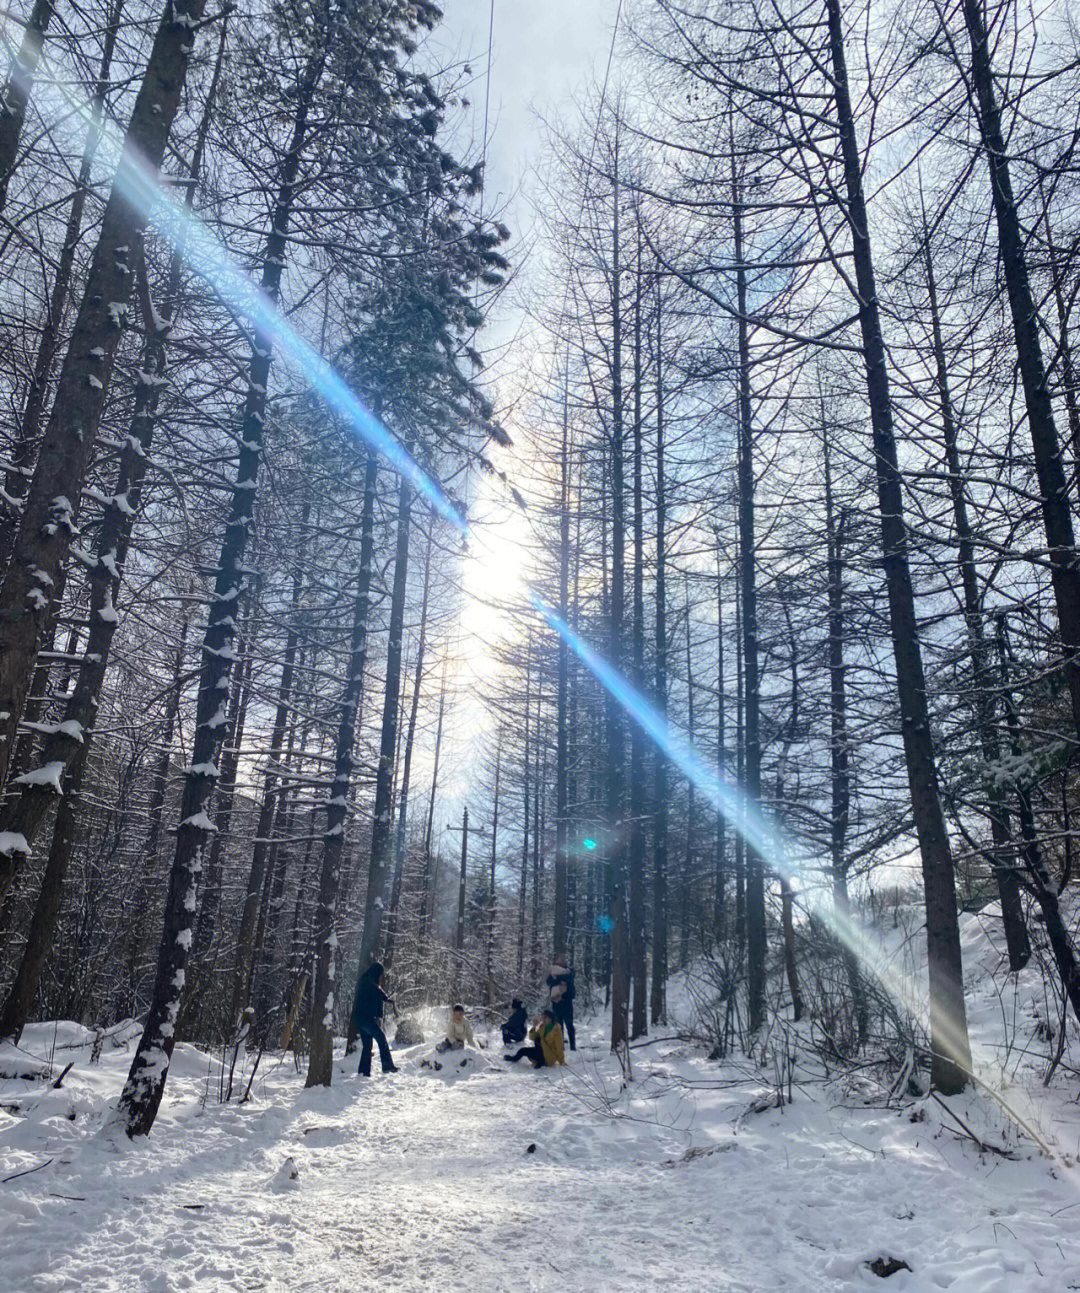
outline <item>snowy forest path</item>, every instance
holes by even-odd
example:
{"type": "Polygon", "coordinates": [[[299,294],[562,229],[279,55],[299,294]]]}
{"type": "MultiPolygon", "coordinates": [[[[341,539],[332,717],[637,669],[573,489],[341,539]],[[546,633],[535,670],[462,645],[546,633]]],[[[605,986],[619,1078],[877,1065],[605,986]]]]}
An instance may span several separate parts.
{"type": "Polygon", "coordinates": [[[914,1124],[894,1110],[835,1106],[819,1092],[798,1093],[792,1106],[736,1117],[764,1087],[752,1073],[738,1083],[683,1045],[652,1045],[639,1053],[632,1101],[610,1117],[616,1070],[598,1031],[562,1071],[509,1069],[496,1048],[474,1053],[465,1072],[449,1054],[440,1073],[419,1065],[427,1047],[396,1053],[402,1072],[359,1079],[353,1058],[336,1060],[333,1088],[304,1091],[291,1063],[268,1064],[248,1105],[205,1103],[207,1056],[180,1046],[171,1097],[151,1137],[131,1145],[86,1133],[122,1080],[123,1054],[74,1075],[71,1091],[48,1092],[35,1145],[23,1138],[24,1159],[0,1156],[0,1167],[56,1151],[55,1164],[4,1186],[0,1198],[1,1293],[176,1293],[180,1290],[268,1290],[274,1293],[333,1293],[360,1288],[582,1290],[853,1290],[879,1286],[865,1265],[876,1256],[896,1256],[914,1267],[892,1278],[890,1289],[980,1293],[1080,1287],[1080,1241],[1072,1236],[1080,1197],[1041,1160],[986,1162],[931,1126],[914,1124]],[[77,1083],[87,1078],[98,1085],[93,1100],[77,1083]]]}

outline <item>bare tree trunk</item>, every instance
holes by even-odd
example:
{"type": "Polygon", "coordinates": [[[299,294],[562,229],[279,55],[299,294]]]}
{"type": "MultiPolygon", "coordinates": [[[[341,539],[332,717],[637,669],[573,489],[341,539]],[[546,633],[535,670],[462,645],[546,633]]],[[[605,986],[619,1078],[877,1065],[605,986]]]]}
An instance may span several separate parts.
{"type": "MultiPolygon", "coordinates": [[[[696,787],[693,780],[689,780],[687,787],[687,815],[683,869],[679,890],[680,906],[680,967],[685,969],[690,959],[691,887],[695,864],[697,810],[696,787]]],[[[687,685],[687,737],[691,748],[695,747],[697,734],[695,705],[696,687],[694,672],[690,582],[688,575],[685,580],[685,654],[687,685]]]]}
{"type": "MultiPolygon", "coordinates": [[[[14,539],[17,515],[25,495],[45,405],[49,375],[57,352],[60,330],[68,301],[72,270],[80,235],[93,162],[100,140],[105,98],[109,87],[109,74],[124,0],[114,0],[107,22],[101,62],[83,155],[70,209],[53,285],[21,416],[11,449],[11,463],[6,472],[6,501],[17,509],[0,527],[0,565],[6,566],[14,539]]],[[[0,211],[4,207],[9,171],[3,160],[5,145],[0,141],[0,211]]],[[[53,10],[52,0],[38,0],[34,12],[46,11],[46,23],[53,10]]],[[[7,126],[9,113],[0,107],[0,136],[7,126]]],[[[8,86],[0,97],[0,104],[10,101],[7,94],[20,92],[18,88],[8,86]]],[[[33,15],[26,35],[29,40],[34,23],[33,15]]]]}
{"type": "MultiPolygon", "coordinates": [[[[1042,914],[1048,937],[1065,994],[1068,998],[1076,1019],[1080,1022],[1080,965],[1072,938],[1063,920],[1057,893],[1054,888],[1038,841],[1029,788],[1019,778],[1015,784],[1021,833],[1023,857],[1032,882],[1032,888],[1042,914]]],[[[1009,652],[1006,619],[1002,614],[998,621],[998,642],[1004,686],[1005,714],[1012,754],[1018,760],[1023,758],[1018,714],[1009,683],[1009,652]]]]}
{"type": "MultiPolygon", "coordinates": [[[[654,749],[653,811],[654,816],[653,865],[653,948],[650,1011],[651,1023],[657,1024],[666,1018],[666,987],[668,968],[668,765],[665,753],[657,745],[654,749]]],[[[665,468],[662,303],[658,286],[656,326],[656,462],[655,575],[654,599],[655,621],[655,702],[662,718],[666,718],[668,694],[667,670],[666,549],[666,491],[665,468]]]]}
{"type": "Polygon", "coordinates": [[[970,80],[982,143],[987,158],[1002,267],[1011,313],[1018,362],[1028,418],[1060,633],[1065,676],[1070,694],[1074,724],[1080,736],[1080,579],[1066,480],[1039,336],[1039,313],[1031,291],[1024,240],[1012,186],[1008,153],[1003,135],[982,0],[963,0],[963,12],[971,48],[970,80]]]}
{"type": "MultiPolygon", "coordinates": [[[[629,1019],[630,957],[627,900],[627,849],[623,838],[625,758],[625,721],[619,701],[609,693],[605,697],[607,778],[605,794],[607,821],[607,888],[610,901],[611,1009],[611,1050],[623,1049],[629,1042],[629,1019]]],[[[611,437],[610,460],[611,484],[611,574],[609,616],[609,662],[616,673],[622,670],[624,601],[624,445],[622,377],[621,260],[619,222],[621,195],[618,172],[619,156],[616,138],[613,191],[612,268],[611,437]]]]}
{"type": "MultiPolygon", "coordinates": [[[[726,757],[724,643],[722,556],[719,526],[714,529],[716,548],[717,648],[717,773],[723,779],[726,757]]],[[[726,818],[723,809],[718,805],[716,816],[716,848],[714,872],[713,938],[719,942],[724,938],[726,930],[725,888],[726,818]]]]}
{"type": "MultiPolygon", "coordinates": [[[[843,551],[845,516],[836,517],[832,489],[831,464],[825,409],[823,400],[821,405],[826,529],[828,656],[830,696],[830,846],[834,904],[843,928],[850,918],[845,849],[850,820],[851,779],[850,744],[847,726],[847,695],[845,654],[846,630],[843,551]]],[[[856,951],[841,937],[841,954],[852,1000],[856,1042],[860,1047],[865,1044],[868,1032],[868,1015],[866,994],[856,951]]]]}
{"type": "Polygon", "coordinates": [[[911,576],[886,355],[882,333],[862,181],[862,169],[848,87],[840,0],[826,0],[834,94],[845,182],[873,438],[885,571],[902,721],[903,742],[925,890],[930,991],[932,1081],[944,1094],[955,1094],[965,1087],[971,1066],[964,993],[953,863],[941,808],[911,576]]]}
{"type": "MultiPolygon", "coordinates": [[[[630,767],[629,912],[630,972],[632,993],[630,1035],[633,1040],[648,1032],[647,959],[645,908],[645,816],[647,801],[645,753],[645,734],[638,723],[630,723],[630,767]]],[[[641,233],[639,212],[638,217],[633,350],[634,372],[632,473],[633,509],[632,624],[632,676],[635,687],[643,694],[646,689],[644,650],[645,622],[644,614],[644,547],[642,386],[644,381],[642,344],[642,298],[641,233]]]]}
{"type": "Polygon", "coordinates": [[[330,1086],[332,1077],[333,1029],[337,998],[335,954],[338,944],[335,922],[348,801],[355,764],[354,754],[357,720],[367,660],[371,578],[374,559],[374,516],[378,462],[374,451],[369,452],[366,463],[361,530],[360,563],[350,645],[350,661],[341,707],[335,754],[335,774],[327,810],[327,821],[313,937],[315,952],[315,981],[311,1009],[309,1065],[305,1086],[330,1086]]]}
{"type": "Polygon", "coordinates": [[[502,747],[500,731],[496,752],[496,760],[491,830],[491,846],[489,858],[489,884],[487,922],[485,934],[485,973],[482,988],[482,1003],[490,1007],[493,999],[494,980],[493,975],[497,907],[496,873],[497,861],[499,809],[502,747]]]}
{"type": "MultiPolygon", "coordinates": [[[[129,305],[134,271],[140,264],[149,203],[141,198],[157,174],[176,113],[205,0],[169,0],[157,31],[126,134],[123,157],[109,197],[37,463],[25,499],[10,561],[0,593],[0,786],[6,781],[10,755],[23,711],[41,635],[48,621],[51,596],[66,564],[100,422],[129,305]]],[[[13,877],[20,854],[17,839],[11,852],[0,851],[0,901],[13,877]]]]}
{"type": "MultiPolygon", "coordinates": [[[[207,839],[213,828],[207,810],[219,771],[216,765],[226,725],[229,689],[237,628],[235,614],[244,576],[244,558],[252,524],[272,352],[272,339],[256,328],[241,431],[237,472],[204,636],[192,762],[185,775],[181,814],[165,909],[164,927],[151,1009],[119,1103],[119,1116],[129,1137],[150,1132],[163,1094],[175,1039],[175,1026],[180,1008],[197,907],[198,886],[207,839]]],[[[292,135],[282,166],[280,185],[272,211],[261,276],[261,290],[270,301],[277,301],[288,245],[288,227],[310,111],[324,62],[319,54],[308,65],[298,85],[292,135]]],[[[200,0],[187,0],[193,8],[200,0]]]]}
{"type": "Polygon", "coordinates": [[[392,835],[392,788],[397,737],[398,703],[401,681],[404,613],[409,551],[409,541],[413,492],[408,479],[402,475],[398,496],[395,563],[391,600],[379,761],[377,769],[368,884],[359,957],[360,972],[364,971],[375,958],[379,946],[385,914],[387,870],[391,857],[392,835]]]}
{"type": "Polygon", "coordinates": [[[432,541],[433,531],[429,523],[425,552],[423,584],[418,638],[408,722],[406,726],[394,850],[395,860],[389,922],[384,960],[388,968],[392,964],[399,928],[399,908],[405,880],[408,813],[412,762],[426,650],[426,640],[430,587],[432,541]]]}
{"type": "MultiPolygon", "coordinates": [[[[990,678],[977,573],[975,539],[968,515],[966,493],[957,443],[957,434],[950,389],[928,230],[923,226],[924,259],[944,449],[957,543],[957,554],[963,598],[966,627],[971,653],[975,715],[983,762],[991,767],[999,756],[992,685],[990,678]]],[[[1013,845],[1010,836],[1008,811],[999,790],[991,790],[988,804],[993,845],[992,866],[997,883],[1011,971],[1021,970],[1030,959],[1031,949],[1023,911],[1013,845]]]]}
{"type": "MultiPolygon", "coordinates": [[[[791,746],[797,737],[799,717],[799,693],[797,644],[789,608],[785,602],[783,607],[788,633],[791,674],[791,692],[789,717],[777,766],[776,785],[777,812],[783,814],[787,802],[786,772],[791,746]]],[[[784,966],[792,1003],[792,1018],[796,1023],[802,1019],[803,1005],[799,987],[793,909],[794,896],[788,876],[782,873],[780,879],[784,966]]]]}
{"type": "Polygon", "coordinates": [[[433,843],[434,821],[445,709],[447,671],[449,656],[449,645],[443,663],[433,760],[432,780],[424,839],[424,873],[419,925],[422,942],[426,941],[430,931],[432,909],[437,896],[434,886],[433,865],[433,843]]]}
{"type": "MultiPolygon", "coordinates": [[[[733,152],[732,169],[733,234],[736,271],[737,312],[738,460],[737,465],[741,616],[741,646],[744,698],[744,766],[743,793],[752,813],[761,809],[761,763],[755,521],[755,489],[750,378],[747,275],[745,268],[741,194],[733,152]]],[[[765,1023],[766,993],[765,862],[744,837],[745,865],[745,912],[748,977],[748,1022],[751,1035],[757,1034],[765,1023]]]]}
{"type": "MultiPolygon", "coordinates": [[[[556,816],[555,891],[553,945],[556,954],[567,952],[567,879],[568,803],[568,685],[569,653],[566,639],[560,635],[557,647],[556,750],[556,816]]],[[[567,358],[567,371],[565,375],[562,418],[559,541],[559,618],[566,625],[569,611],[570,516],[569,453],[569,375],[567,358]]]]}
{"type": "Polygon", "coordinates": [[[16,167],[19,142],[26,115],[26,111],[42,51],[45,34],[56,9],[54,0],[36,0],[29,18],[25,23],[23,39],[8,77],[0,93],[0,212],[5,207],[10,179],[16,167]]]}
{"type": "MultiPolygon", "coordinates": [[[[287,733],[299,642],[299,618],[303,578],[302,559],[294,569],[287,634],[278,689],[278,697],[266,760],[262,797],[234,956],[229,1017],[229,1028],[236,1029],[250,999],[251,982],[256,954],[260,901],[265,886],[277,800],[281,790],[281,759],[287,733]]],[[[305,499],[301,515],[301,533],[307,533],[310,503],[305,499]]]]}
{"type": "Polygon", "coordinates": [[[530,779],[531,775],[530,746],[532,639],[531,634],[527,641],[526,669],[523,723],[524,731],[523,760],[523,814],[521,876],[519,895],[518,928],[519,937],[518,958],[518,981],[523,980],[526,938],[526,920],[530,833],[530,779]]]}

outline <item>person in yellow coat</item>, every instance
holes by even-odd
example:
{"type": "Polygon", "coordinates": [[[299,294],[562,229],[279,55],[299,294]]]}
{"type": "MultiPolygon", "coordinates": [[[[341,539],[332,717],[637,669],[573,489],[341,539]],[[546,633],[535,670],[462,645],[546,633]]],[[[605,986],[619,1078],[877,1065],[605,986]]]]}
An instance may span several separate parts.
{"type": "Polygon", "coordinates": [[[515,1063],[524,1058],[529,1058],[534,1068],[559,1066],[565,1063],[562,1029],[555,1021],[554,1012],[550,1009],[545,1009],[539,1018],[535,1019],[529,1035],[533,1045],[521,1048],[516,1054],[504,1056],[507,1062],[515,1063]]]}

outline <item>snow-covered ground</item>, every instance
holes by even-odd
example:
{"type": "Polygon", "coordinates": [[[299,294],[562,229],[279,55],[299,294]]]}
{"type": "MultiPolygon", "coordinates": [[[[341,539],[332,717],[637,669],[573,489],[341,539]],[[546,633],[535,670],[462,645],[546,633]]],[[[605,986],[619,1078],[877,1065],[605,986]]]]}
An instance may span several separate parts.
{"type": "MultiPolygon", "coordinates": [[[[501,1290],[856,1290],[1053,1293],[1080,1286],[1080,1120],[1067,1077],[1043,1093],[1031,1068],[1008,1066],[1002,1093],[1059,1156],[1048,1159],[984,1092],[948,1102],[977,1137],[1014,1157],[979,1149],[936,1103],[914,1100],[886,1109],[871,1082],[796,1079],[789,1106],[752,1111],[774,1088],[745,1061],[718,1066],[685,1042],[656,1040],[634,1051],[634,1083],[624,1095],[599,1022],[563,1072],[510,1068],[492,1044],[462,1072],[452,1061],[439,1073],[419,1064],[427,1046],[398,1052],[399,1074],[358,1080],[352,1061],[338,1060],[333,1089],[307,1092],[291,1061],[263,1060],[248,1103],[219,1104],[217,1062],[191,1047],[178,1046],[161,1116],[149,1138],[132,1145],[104,1125],[130,1060],[132,1039],[106,1038],[99,1063],[90,1064],[89,1034],[71,1024],[28,1028],[22,1052],[0,1051],[0,1070],[40,1057],[57,1075],[69,1059],[76,1062],[58,1091],[33,1078],[0,1081],[0,1228],[0,1292],[68,1290],[353,1290],[365,1288],[501,1290]],[[885,1281],[868,1266],[879,1257],[908,1263],[885,1281]]],[[[1001,1005],[988,984],[971,997],[982,1071],[1000,1076],[1001,1005]]],[[[972,961],[993,952],[977,926],[964,931],[972,961]]]]}

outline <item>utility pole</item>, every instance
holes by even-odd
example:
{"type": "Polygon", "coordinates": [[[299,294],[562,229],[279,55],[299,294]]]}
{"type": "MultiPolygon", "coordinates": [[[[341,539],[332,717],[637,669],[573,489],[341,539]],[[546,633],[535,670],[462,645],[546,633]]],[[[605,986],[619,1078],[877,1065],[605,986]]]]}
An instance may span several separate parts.
{"type": "MultiPolygon", "coordinates": [[[[461,977],[461,968],[464,945],[466,898],[467,888],[468,858],[468,846],[470,831],[468,807],[462,810],[462,821],[460,826],[448,825],[447,829],[452,832],[460,830],[462,838],[461,842],[458,905],[454,947],[456,964],[455,973],[455,994],[461,977]]],[[[488,833],[485,829],[473,827],[472,834],[481,838],[486,837],[488,833]]]]}

